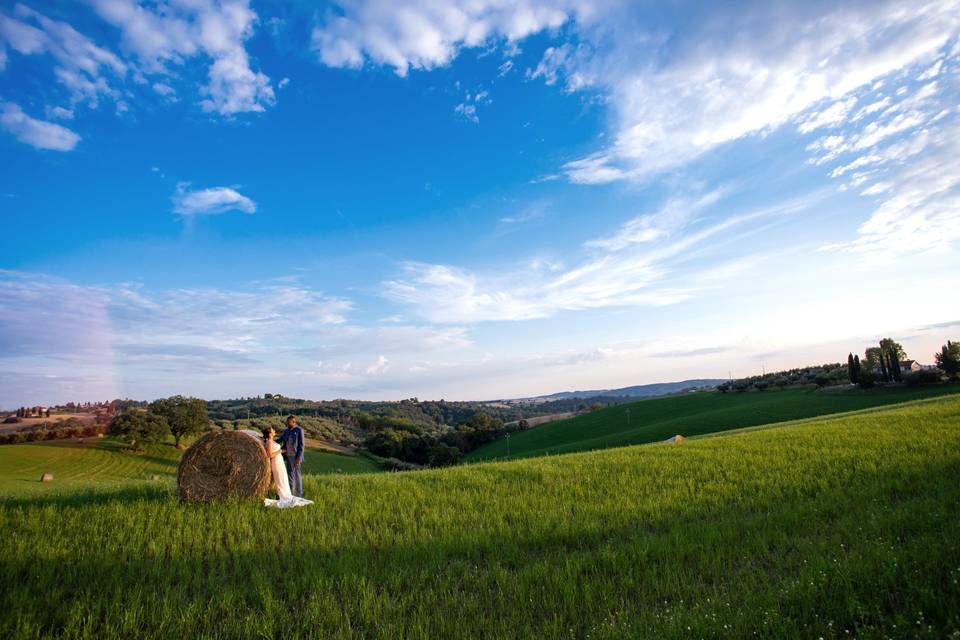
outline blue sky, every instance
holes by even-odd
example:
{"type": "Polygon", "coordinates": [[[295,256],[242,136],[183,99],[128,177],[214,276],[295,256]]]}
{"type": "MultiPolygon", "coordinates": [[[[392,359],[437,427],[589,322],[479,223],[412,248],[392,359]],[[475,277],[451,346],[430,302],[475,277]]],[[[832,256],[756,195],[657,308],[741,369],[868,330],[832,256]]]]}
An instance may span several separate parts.
{"type": "Polygon", "coordinates": [[[304,397],[484,399],[702,377],[727,377],[844,358],[889,334],[902,340],[910,355],[927,364],[937,346],[960,331],[957,243],[960,239],[960,3],[953,1],[682,4],[576,0],[438,2],[369,0],[336,3],[92,0],[85,2],[0,2],[0,210],[7,241],[0,263],[0,406],[124,396],[149,398],[178,393],[214,398],[277,392],[304,397]]]}

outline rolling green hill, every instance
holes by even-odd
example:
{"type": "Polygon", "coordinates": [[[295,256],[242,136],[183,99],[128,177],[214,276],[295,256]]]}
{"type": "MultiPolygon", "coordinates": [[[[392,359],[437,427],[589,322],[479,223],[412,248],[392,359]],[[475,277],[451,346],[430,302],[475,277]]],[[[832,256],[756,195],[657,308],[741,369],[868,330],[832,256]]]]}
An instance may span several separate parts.
{"type": "Polygon", "coordinates": [[[955,384],[913,388],[902,387],[870,390],[848,389],[838,390],[792,389],[780,391],[723,394],[715,392],[702,392],[651,399],[599,410],[569,419],[550,423],[493,442],[472,452],[465,457],[466,462],[499,459],[509,459],[566,453],[661,441],[676,435],[692,436],[726,430],[863,409],[890,404],[960,392],[960,386],[955,384]]]}
{"type": "Polygon", "coordinates": [[[88,491],[67,489],[45,495],[9,492],[0,502],[0,638],[129,638],[624,638],[948,638],[960,631],[960,401],[956,397],[703,439],[413,473],[307,476],[304,490],[317,504],[293,511],[267,510],[253,501],[187,506],[173,499],[173,482],[128,481],[88,491]]]}
{"type": "MultiPolygon", "coordinates": [[[[155,476],[168,483],[175,479],[180,456],[183,452],[168,445],[153,446],[143,453],[134,454],[124,451],[121,444],[112,440],[85,439],[80,441],[70,440],[0,446],[0,496],[18,494],[27,491],[33,493],[49,493],[65,489],[92,488],[115,486],[133,480],[149,480],[155,476]],[[43,473],[53,473],[55,482],[42,484],[37,481],[43,473]]],[[[341,455],[310,448],[305,456],[304,474],[333,473],[359,473],[379,470],[375,463],[363,457],[341,455]]]]}

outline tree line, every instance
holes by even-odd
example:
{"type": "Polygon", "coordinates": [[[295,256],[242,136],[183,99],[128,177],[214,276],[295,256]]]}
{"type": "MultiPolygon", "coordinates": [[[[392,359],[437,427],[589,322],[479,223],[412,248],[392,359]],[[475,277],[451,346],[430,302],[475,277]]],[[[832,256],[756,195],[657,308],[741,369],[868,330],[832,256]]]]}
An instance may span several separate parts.
{"type": "Polygon", "coordinates": [[[514,432],[528,429],[528,424],[526,420],[507,423],[484,412],[477,412],[470,419],[455,426],[429,430],[402,419],[363,414],[357,418],[370,433],[363,442],[363,447],[376,455],[409,463],[437,467],[457,464],[463,455],[487,443],[514,432]]]}
{"type": "Polygon", "coordinates": [[[852,353],[848,354],[847,365],[847,376],[850,383],[865,388],[871,388],[879,382],[886,383],[902,383],[912,385],[939,383],[944,375],[950,380],[956,380],[960,374],[960,344],[948,340],[934,356],[936,369],[928,368],[904,373],[902,365],[907,359],[907,354],[902,345],[890,338],[883,338],[877,346],[866,348],[863,359],[852,353]]]}
{"type": "Polygon", "coordinates": [[[178,396],[152,401],[146,409],[133,409],[114,417],[107,434],[126,443],[131,450],[142,450],[146,445],[159,443],[171,436],[174,440],[174,446],[181,449],[181,441],[184,437],[196,434],[208,429],[210,425],[206,400],[178,396]]]}
{"type": "Polygon", "coordinates": [[[933,356],[937,368],[927,368],[916,371],[903,371],[903,363],[908,357],[903,346],[891,338],[882,338],[877,345],[865,349],[863,357],[849,352],[846,364],[831,363],[768,373],[761,375],[731,380],[716,387],[722,393],[732,392],[763,391],[773,388],[781,388],[814,384],[819,387],[853,384],[866,389],[880,384],[895,384],[900,383],[911,386],[941,382],[944,376],[951,380],[957,380],[960,375],[960,343],[949,341],[933,356]]]}

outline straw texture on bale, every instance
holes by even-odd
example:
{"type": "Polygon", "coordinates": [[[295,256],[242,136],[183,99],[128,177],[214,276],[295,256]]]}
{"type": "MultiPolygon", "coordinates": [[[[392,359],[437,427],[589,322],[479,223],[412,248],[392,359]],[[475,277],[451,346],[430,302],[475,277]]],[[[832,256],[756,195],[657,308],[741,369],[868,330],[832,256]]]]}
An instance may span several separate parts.
{"type": "Polygon", "coordinates": [[[270,488],[272,480],[267,456],[262,445],[255,439],[246,434],[230,431],[215,431],[206,434],[197,440],[185,453],[180,463],[177,480],[181,499],[190,502],[204,502],[227,498],[263,498],[270,488]]]}

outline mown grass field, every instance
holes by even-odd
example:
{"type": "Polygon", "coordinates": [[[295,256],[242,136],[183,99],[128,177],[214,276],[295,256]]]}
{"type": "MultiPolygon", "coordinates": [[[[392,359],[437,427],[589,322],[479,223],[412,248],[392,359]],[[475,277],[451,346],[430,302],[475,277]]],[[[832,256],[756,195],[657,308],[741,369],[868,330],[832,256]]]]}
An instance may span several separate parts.
{"type": "Polygon", "coordinates": [[[960,631],[960,400],[950,397],[846,416],[696,440],[412,473],[306,476],[305,491],[318,504],[293,511],[269,510],[250,502],[184,506],[173,498],[173,483],[127,482],[90,491],[70,489],[46,496],[8,494],[0,503],[0,637],[133,638],[476,638],[950,638],[960,631]]]}
{"type": "MultiPolygon", "coordinates": [[[[167,444],[151,446],[143,453],[132,454],[124,451],[121,443],[107,439],[90,438],[82,440],[68,440],[0,446],[0,496],[9,495],[54,493],[69,490],[98,488],[122,485],[134,480],[149,480],[158,475],[166,487],[175,479],[179,460],[183,452],[167,444]],[[42,474],[48,472],[54,475],[54,483],[38,483],[42,474]]],[[[365,473],[379,470],[375,463],[363,457],[340,455],[315,449],[308,449],[304,462],[304,472],[310,474],[335,473],[365,473]]]]}
{"type": "Polygon", "coordinates": [[[595,411],[571,419],[554,422],[511,435],[508,441],[502,438],[465,455],[465,462],[500,459],[512,459],[592,450],[661,441],[679,434],[687,437],[727,430],[864,409],[919,399],[960,393],[960,384],[908,388],[900,387],[874,389],[866,391],[857,389],[828,390],[804,389],[741,393],[702,392],[648,399],[595,411]]]}

